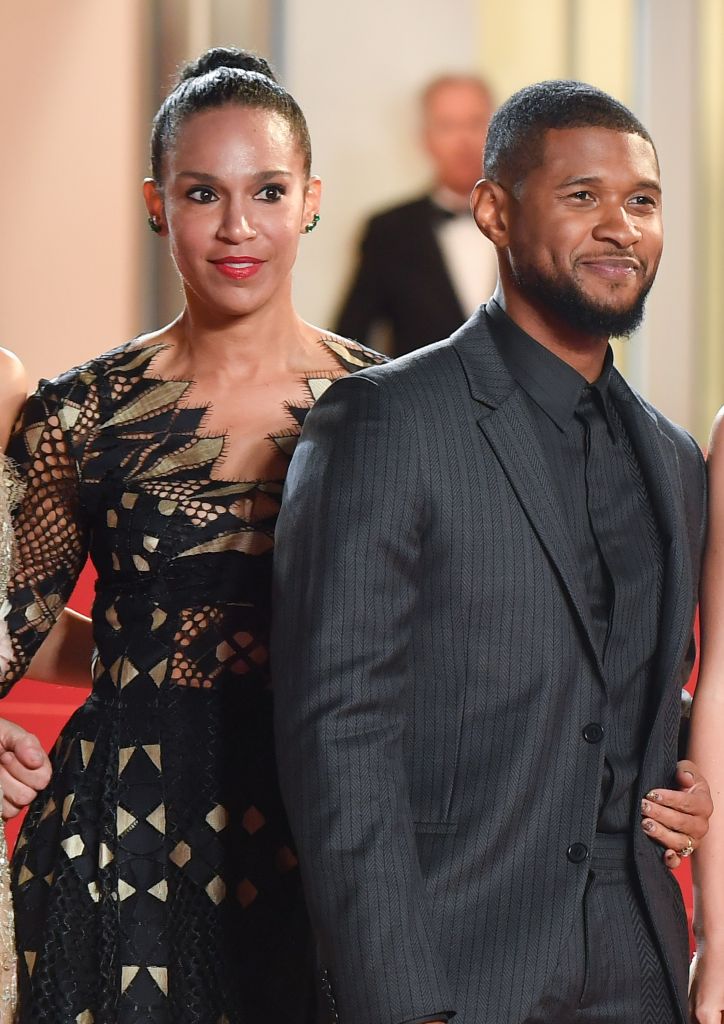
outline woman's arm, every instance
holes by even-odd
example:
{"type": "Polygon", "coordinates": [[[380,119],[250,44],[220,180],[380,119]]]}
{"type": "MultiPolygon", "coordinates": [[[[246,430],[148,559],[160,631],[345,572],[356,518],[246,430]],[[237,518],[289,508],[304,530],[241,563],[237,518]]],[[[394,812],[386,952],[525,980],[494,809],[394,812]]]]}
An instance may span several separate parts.
{"type": "Polygon", "coordinates": [[[87,388],[70,374],[61,385],[44,382],[38,392],[25,402],[21,418],[8,443],[8,454],[15,463],[24,490],[13,518],[16,552],[5,605],[0,616],[2,628],[12,644],[12,650],[0,667],[0,695],[4,696],[14,683],[26,675],[30,662],[57,622],[83,568],[87,557],[88,529],[81,504],[78,456],[72,425],[76,401],[87,400],[87,388]]]}
{"type": "MultiPolygon", "coordinates": [[[[49,783],[51,772],[49,760],[37,738],[15,723],[0,718],[0,791],[2,795],[2,817],[6,819],[13,817],[32,801],[37,793],[49,783]]],[[[13,425],[25,401],[27,390],[27,378],[22,364],[13,354],[4,349],[0,349],[0,456],[4,450],[13,425]]]]}
{"type": "MultiPolygon", "coordinates": [[[[89,686],[90,681],[90,666],[93,649],[91,619],[69,610],[65,610],[32,660],[27,673],[36,680],[67,685],[89,686]]],[[[14,354],[5,349],[0,349],[0,451],[4,451],[13,426],[27,397],[27,375],[21,362],[14,354]]]]}
{"type": "Polygon", "coordinates": [[[724,733],[724,408],[715,421],[711,437],[709,457],[709,523],[702,577],[701,600],[701,667],[692,711],[690,755],[709,782],[714,803],[709,833],[693,858],[694,884],[694,926],[697,942],[697,955],[692,974],[691,998],[693,1018],[699,1024],[721,1024],[724,1007],[724,761],[722,755],[722,737],[724,733]]]}
{"type": "Polygon", "coordinates": [[[94,646],[91,620],[87,617],[66,608],[30,663],[27,674],[35,680],[62,685],[88,687],[91,682],[90,669],[94,646]]]}

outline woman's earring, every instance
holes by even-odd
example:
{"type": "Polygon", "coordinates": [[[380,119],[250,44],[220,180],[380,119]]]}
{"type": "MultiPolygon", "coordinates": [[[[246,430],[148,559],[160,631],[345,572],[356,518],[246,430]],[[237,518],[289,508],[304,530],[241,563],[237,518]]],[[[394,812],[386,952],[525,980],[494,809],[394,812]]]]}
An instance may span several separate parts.
{"type": "Polygon", "coordinates": [[[156,234],[160,234],[163,229],[155,216],[149,216],[147,220],[149,226],[152,231],[156,234]]]}
{"type": "Polygon", "coordinates": [[[315,213],[311,222],[306,225],[304,229],[304,233],[309,233],[313,231],[316,227],[320,220],[320,215],[317,213],[315,213]]]}

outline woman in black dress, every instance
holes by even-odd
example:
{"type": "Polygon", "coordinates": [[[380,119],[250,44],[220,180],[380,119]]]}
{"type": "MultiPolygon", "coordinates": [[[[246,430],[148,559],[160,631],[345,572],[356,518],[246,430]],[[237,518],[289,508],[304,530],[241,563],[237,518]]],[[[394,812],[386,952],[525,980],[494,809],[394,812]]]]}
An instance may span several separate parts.
{"type": "Polygon", "coordinates": [[[270,576],[274,529],[286,469],[308,409],[334,378],[381,359],[359,346],[303,322],[291,305],[291,274],[299,241],[318,221],[320,183],[310,172],[309,139],[302,112],[259,57],[215,49],[188,67],[154,119],[152,173],[144,189],[152,229],[169,240],[187,300],[178,319],[156,333],[127,343],[43,385],[29,403],[9,450],[25,476],[26,491],[16,522],[19,567],[9,595],[14,659],[2,680],[5,692],[20,676],[64,606],[88,554],[96,567],[94,692],[64,728],[53,754],[54,778],[33,806],[18,844],[13,868],[20,970],[20,1020],[25,1024],[225,1024],[309,1022],[314,1016],[313,952],[294,849],[276,783],[268,654],[270,576]]]}

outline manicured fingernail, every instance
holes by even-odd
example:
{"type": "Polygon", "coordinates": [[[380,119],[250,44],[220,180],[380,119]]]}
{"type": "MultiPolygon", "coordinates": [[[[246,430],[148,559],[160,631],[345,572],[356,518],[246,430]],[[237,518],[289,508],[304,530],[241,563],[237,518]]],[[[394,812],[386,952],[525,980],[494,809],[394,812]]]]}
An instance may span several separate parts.
{"type": "Polygon", "coordinates": [[[656,823],[650,819],[645,819],[642,824],[643,829],[649,833],[653,832],[656,827],[656,823]]]}
{"type": "Polygon", "coordinates": [[[650,812],[651,806],[648,801],[644,799],[641,803],[641,809],[644,814],[648,814],[650,812]]]}
{"type": "Polygon", "coordinates": [[[661,802],[661,795],[657,791],[653,790],[646,794],[647,798],[653,801],[657,802],[661,802]]]}
{"type": "Polygon", "coordinates": [[[694,778],[694,773],[688,770],[684,770],[682,774],[688,776],[693,780],[694,778]]]}

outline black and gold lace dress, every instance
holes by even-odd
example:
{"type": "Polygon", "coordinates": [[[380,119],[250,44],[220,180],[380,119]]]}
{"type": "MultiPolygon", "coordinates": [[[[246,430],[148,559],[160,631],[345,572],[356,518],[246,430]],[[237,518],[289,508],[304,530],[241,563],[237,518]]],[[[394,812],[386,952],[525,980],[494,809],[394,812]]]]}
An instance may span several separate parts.
{"type": "MultiPolygon", "coordinates": [[[[294,850],[276,782],[268,653],[273,536],[283,480],[222,480],[225,437],[203,432],[204,409],[191,407],[189,383],[151,377],[148,364],[160,347],[130,343],[47,384],[31,399],[10,448],[27,484],[16,522],[18,570],[8,596],[15,660],[3,680],[5,692],[22,672],[67,600],[88,553],[99,575],[93,613],[96,648],[92,694],[66,725],[53,752],[54,780],[30,810],[13,861],[22,1023],[47,1024],[292,1024],[313,1019],[313,953],[294,850]]],[[[307,410],[335,376],[382,360],[364,348],[331,337],[320,341],[336,357],[340,371],[304,374],[308,402],[286,407],[286,424],[269,440],[290,458],[307,410]]]]}

